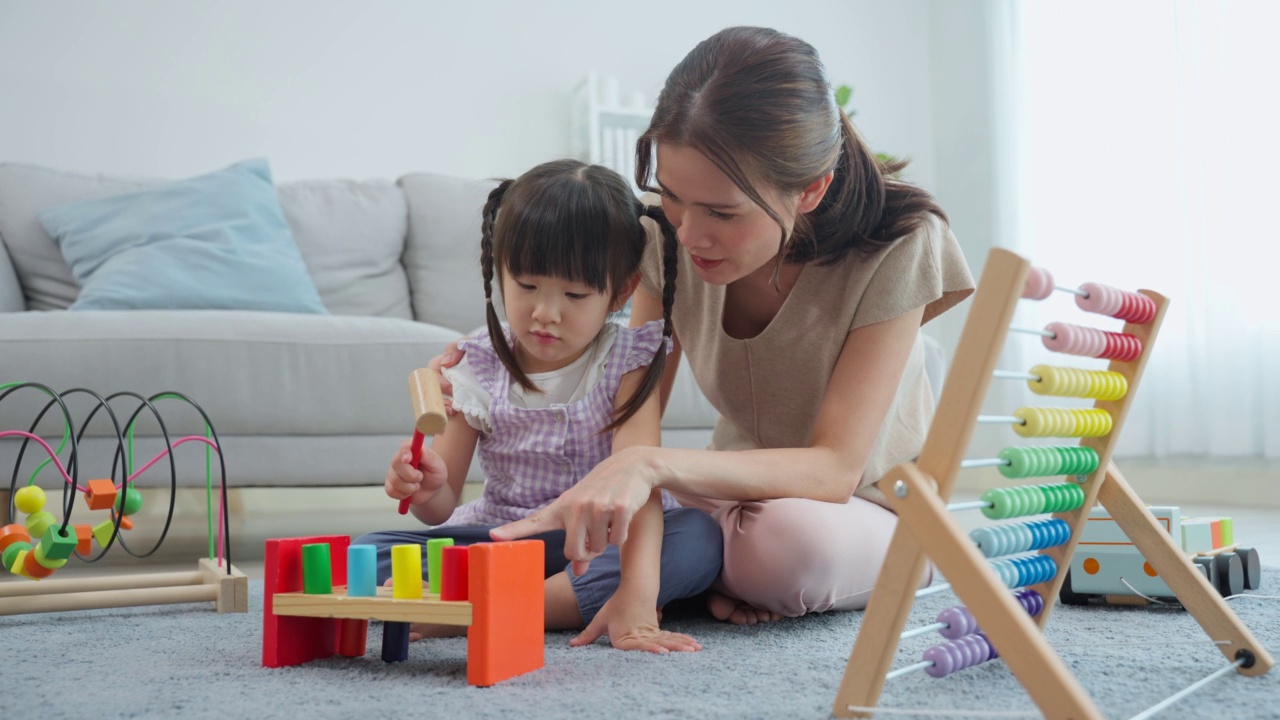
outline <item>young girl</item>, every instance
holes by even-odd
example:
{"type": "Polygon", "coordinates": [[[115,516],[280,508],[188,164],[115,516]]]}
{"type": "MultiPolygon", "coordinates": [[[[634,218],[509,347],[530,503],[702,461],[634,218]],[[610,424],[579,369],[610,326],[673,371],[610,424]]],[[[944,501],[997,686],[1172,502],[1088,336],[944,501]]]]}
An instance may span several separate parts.
{"type": "MultiPolygon", "coordinates": [[[[419,467],[411,467],[408,440],[393,457],[384,486],[388,496],[409,499],[413,514],[433,530],[375,532],[356,541],[379,547],[379,582],[390,576],[390,546],[448,537],[459,545],[489,540],[489,529],[525,517],[555,500],[610,454],[627,446],[659,444],[656,388],[662,376],[670,339],[675,266],[664,276],[666,318],[631,329],[608,321],[609,314],[622,308],[636,288],[647,236],[639,218],[656,218],[667,234],[674,232],[658,212],[639,203],[622,177],[603,167],[565,160],[546,163],[492,190],[482,213],[482,260],[488,331],[463,343],[467,360],[445,371],[456,411],[445,429],[423,453],[419,467]],[[456,507],[477,442],[486,481],[481,498],[456,507]],[[501,325],[491,296],[496,268],[509,329],[501,325]]],[[[704,511],[679,508],[656,490],[638,501],[642,509],[627,526],[593,528],[583,541],[594,550],[610,550],[589,564],[570,566],[564,554],[565,532],[539,534],[546,547],[546,628],[577,629],[596,620],[591,641],[603,630],[615,647],[660,652],[701,649],[690,636],[659,631],[656,609],[668,602],[702,593],[721,571],[721,530],[704,511]]],[[[438,634],[442,628],[414,627],[415,634],[438,634]]],[[[583,634],[571,644],[590,642],[583,634]]]]}

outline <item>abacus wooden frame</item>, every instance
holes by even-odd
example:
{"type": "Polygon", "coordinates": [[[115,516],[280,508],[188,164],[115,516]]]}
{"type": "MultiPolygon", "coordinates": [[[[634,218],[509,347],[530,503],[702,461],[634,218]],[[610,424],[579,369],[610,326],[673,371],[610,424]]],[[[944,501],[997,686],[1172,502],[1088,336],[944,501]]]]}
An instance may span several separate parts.
{"type": "Polygon", "coordinates": [[[1029,616],[946,509],[965,452],[1030,267],[1028,260],[1001,248],[990,251],[933,423],[918,461],[896,465],[879,483],[900,517],[880,579],[874,589],[834,702],[833,716],[867,717],[877,704],[928,559],[932,559],[1039,709],[1049,718],[1103,718],[1101,712],[1042,635],[1093,503],[1100,501],[1211,638],[1228,642],[1219,646],[1227,659],[1246,659],[1237,672],[1250,676],[1266,674],[1275,662],[1148,511],[1110,459],[1167,308],[1168,298],[1149,290],[1138,291],[1156,302],[1156,316],[1145,326],[1127,322],[1123,331],[1139,338],[1144,348],[1134,362],[1111,361],[1108,369],[1125,375],[1130,389],[1118,402],[1095,401],[1094,407],[1108,410],[1114,420],[1111,432],[1103,437],[1080,440],[1099,454],[1099,467],[1084,481],[1085,501],[1078,510],[1054,514],[1069,524],[1072,533],[1067,544],[1039,551],[1053,558],[1059,570],[1053,580],[1032,586],[1046,601],[1037,620],[1029,616]]]}

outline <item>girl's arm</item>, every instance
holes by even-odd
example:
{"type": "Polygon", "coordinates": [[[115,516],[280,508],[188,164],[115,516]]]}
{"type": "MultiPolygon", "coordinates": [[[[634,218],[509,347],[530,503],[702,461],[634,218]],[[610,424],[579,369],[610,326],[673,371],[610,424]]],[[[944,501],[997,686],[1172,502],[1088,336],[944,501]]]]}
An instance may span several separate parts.
{"type": "MultiPolygon", "coordinates": [[[[661,490],[654,489],[628,525],[625,543],[620,543],[621,575],[620,585],[585,630],[570,642],[575,646],[591,644],[606,633],[613,647],[625,650],[642,650],[658,653],[700,650],[701,646],[691,636],[659,630],[656,605],[658,598],[664,525],[661,490]]],[[[640,410],[614,432],[613,451],[618,452],[629,447],[657,446],[660,442],[660,422],[659,397],[655,394],[649,398],[640,410]]],[[[619,407],[630,398],[642,381],[645,370],[641,368],[624,375],[614,406],[619,407]]],[[[599,541],[601,550],[611,539],[606,525],[590,540],[593,549],[599,541]],[[604,540],[597,539],[603,533],[604,540]]]]}
{"type": "Polygon", "coordinates": [[[449,417],[445,431],[435,437],[429,450],[434,452],[442,459],[447,471],[446,484],[427,501],[409,506],[414,516],[427,525],[433,526],[443,524],[457,507],[478,439],[479,432],[468,424],[462,414],[458,413],[449,417]]]}

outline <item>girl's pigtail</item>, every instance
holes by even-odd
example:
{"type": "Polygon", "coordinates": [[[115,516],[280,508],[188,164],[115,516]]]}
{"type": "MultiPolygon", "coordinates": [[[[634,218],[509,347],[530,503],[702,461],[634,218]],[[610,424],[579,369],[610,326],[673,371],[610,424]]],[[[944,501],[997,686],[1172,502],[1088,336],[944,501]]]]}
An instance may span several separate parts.
{"type": "Polygon", "coordinates": [[[609,432],[620,426],[637,413],[650,396],[660,385],[665,368],[667,356],[667,346],[674,334],[672,318],[677,272],[677,240],[675,231],[660,206],[643,206],[642,215],[656,222],[663,234],[663,267],[664,273],[662,293],[663,311],[663,340],[659,345],[639,387],[634,394],[619,410],[614,420],[600,432],[609,432]]]}
{"type": "Polygon", "coordinates": [[[501,182],[489,195],[482,212],[481,266],[484,285],[486,322],[492,344],[499,359],[514,379],[527,389],[535,389],[532,383],[517,365],[514,354],[499,320],[492,298],[492,288],[494,273],[493,233],[497,214],[504,196],[514,182],[509,179],[501,182]]]}

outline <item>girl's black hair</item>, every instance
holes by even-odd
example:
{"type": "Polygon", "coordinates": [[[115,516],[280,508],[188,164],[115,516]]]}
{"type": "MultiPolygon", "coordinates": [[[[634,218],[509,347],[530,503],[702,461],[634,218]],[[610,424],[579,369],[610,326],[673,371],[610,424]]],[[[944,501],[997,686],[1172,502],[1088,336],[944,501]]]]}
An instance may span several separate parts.
{"type": "MultiPolygon", "coordinates": [[[[657,223],[663,234],[664,279],[663,292],[664,341],[673,336],[672,315],[676,274],[676,235],[660,208],[646,206],[636,198],[626,180],[610,169],[573,160],[558,160],[539,165],[514,180],[504,179],[489,195],[482,214],[481,263],[485,291],[487,327],[497,355],[514,380],[528,391],[540,391],[520,368],[491,301],[495,269],[515,275],[543,275],[579,282],[616,300],[621,289],[640,269],[647,237],[639,218],[648,217],[657,223]]],[[[601,431],[611,431],[632,417],[660,384],[667,355],[665,341],[658,348],[636,393],[619,409],[611,423],[601,431]]]]}

